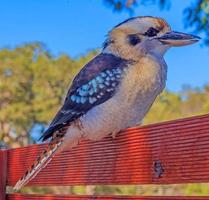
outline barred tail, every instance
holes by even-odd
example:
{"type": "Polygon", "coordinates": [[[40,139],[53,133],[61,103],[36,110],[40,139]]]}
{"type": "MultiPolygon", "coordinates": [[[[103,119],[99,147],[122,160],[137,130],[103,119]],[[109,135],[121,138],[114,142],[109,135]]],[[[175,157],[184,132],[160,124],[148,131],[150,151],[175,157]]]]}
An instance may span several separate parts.
{"type": "Polygon", "coordinates": [[[40,171],[41,170],[50,162],[52,158],[56,153],[58,149],[61,145],[63,142],[63,136],[61,137],[57,137],[50,142],[47,148],[41,154],[36,160],[33,164],[26,172],[22,177],[22,178],[18,180],[18,181],[15,185],[13,189],[15,190],[19,190],[20,189],[36,176],[40,171]]]}

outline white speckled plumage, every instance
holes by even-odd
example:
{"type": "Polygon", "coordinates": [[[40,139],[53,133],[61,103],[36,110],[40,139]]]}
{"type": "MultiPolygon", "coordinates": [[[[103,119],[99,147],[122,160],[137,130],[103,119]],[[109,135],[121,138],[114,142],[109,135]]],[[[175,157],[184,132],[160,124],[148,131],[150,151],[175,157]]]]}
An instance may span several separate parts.
{"type": "Polygon", "coordinates": [[[167,74],[167,66],[163,57],[166,51],[172,46],[181,46],[191,44],[198,41],[198,37],[177,32],[172,32],[170,27],[163,19],[151,17],[136,17],[128,20],[114,27],[109,33],[102,52],[86,65],[78,74],[75,78],[68,92],[67,96],[63,105],[42,137],[45,140],[51,137],[51,141],[47,150],[43,152],[31,168],[27,172],[17,183],[14,188],[18,189],[25,185],[29,181],[50,161],[53,155],[77,145],[82,138],[86,138],[92,140],[100,140],[110,133],[114,136],[121,130],[139,124],[146,114],[157,96],[161,93],[165,86],[167,74]]]}

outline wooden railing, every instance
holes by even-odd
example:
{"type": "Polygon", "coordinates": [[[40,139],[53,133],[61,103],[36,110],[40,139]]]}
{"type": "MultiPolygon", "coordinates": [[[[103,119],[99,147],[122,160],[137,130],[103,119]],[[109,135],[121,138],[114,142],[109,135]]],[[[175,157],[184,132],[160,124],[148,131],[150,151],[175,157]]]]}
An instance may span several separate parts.
{"type": "MultiPolygon", "coordinates": [[[[209,115],[205,115],[166,122],[138,127],[130,128],[125,131],[120,133],[115,140],[109,137],[97,142],[82,141],[77,148],[62,153],[54,158],[49,165],[40,172],[28,185],[33,186],[96,185],[120,185],[124,184],[128,185],[139,184],[170,184],[193,183],[209,183],[209,115]]],[[[34,145],[21,148],[0,151],[0,200],[29,200],[40,199],[53,200],[102,199],[112,200],[114,199],[163,200],[172,200],[176,199],[189,200],[201,200],[205,199],[209,200],[209,197],[170,197],[126,196],[104,196],[50,195],[38,195],[15,193],[5,195],[5,187],[14,185],[17,180],[32,163],[38,154],[42,151],[45,145],[34,145]]]]}

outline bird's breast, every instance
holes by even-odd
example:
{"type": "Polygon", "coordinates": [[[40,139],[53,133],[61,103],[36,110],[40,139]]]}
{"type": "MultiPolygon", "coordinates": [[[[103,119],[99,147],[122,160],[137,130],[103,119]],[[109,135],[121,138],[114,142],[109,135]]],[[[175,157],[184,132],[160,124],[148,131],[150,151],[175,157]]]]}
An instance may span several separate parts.
{"type": "Polygon", "coordinates": [[[154,58],[147,57],[143,58],[138,62],[134,64],[129,66],[127,71],[126,71],[119,87],[117,95],[122,99],[122,98],[127,101],[126,103],[131,105],[141,101],[143,99],[147,99],[152,98],[153,95],[157,95],[158,94],[164,89],[167,75],[167,67],[165,63],[163,61],[155,59],[155,58],[154,58]]]}
{"type": "Polygon", "coordinates": [[[125,75],[123,80],[120,85],[118,92],[115,97],[120,103],[120,107],[123,112],[128,113],[129,121],[127,118],[127,126],[131,126],[142,120],[152,104],[159,93],[161,93],[165,86],[166,78],[167,66],[163,62],[159,62],[153,59],[144,58],[139,62],[129,67],[125,75]]]}

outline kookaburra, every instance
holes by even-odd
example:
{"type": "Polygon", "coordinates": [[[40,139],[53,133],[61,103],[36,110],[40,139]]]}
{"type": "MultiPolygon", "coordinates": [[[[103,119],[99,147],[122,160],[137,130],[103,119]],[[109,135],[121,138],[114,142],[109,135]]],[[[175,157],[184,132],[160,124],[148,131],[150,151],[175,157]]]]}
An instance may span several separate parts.
{"type": "Polygon", "coordinates": [[[114,136],[120,131],[129,127],[134,126],[140,123],[158,95],[162,92],[165,87],[167,74],[167,66],[163,57],[166,51],[171,47],[188,45],[197,42],[200,38],[193,35],[172,31],[167,22],[161,18],[147,16],[143,17],[137,17],[131,18],[117,25],[109,32],[101,52],[81,69],[74,79],[65,99],[64,103],[52,121],[49,127],[42,136],[43,141],[51,139],[48,147],[37,159],[33,165],[29,168],[25,174],[16,184],[14,189],[19,189],[34,177],[51,159],[56,154],[62,151],[76,146],[82,138],[93,140],[99,140],[110,134],[114,136]]]}

